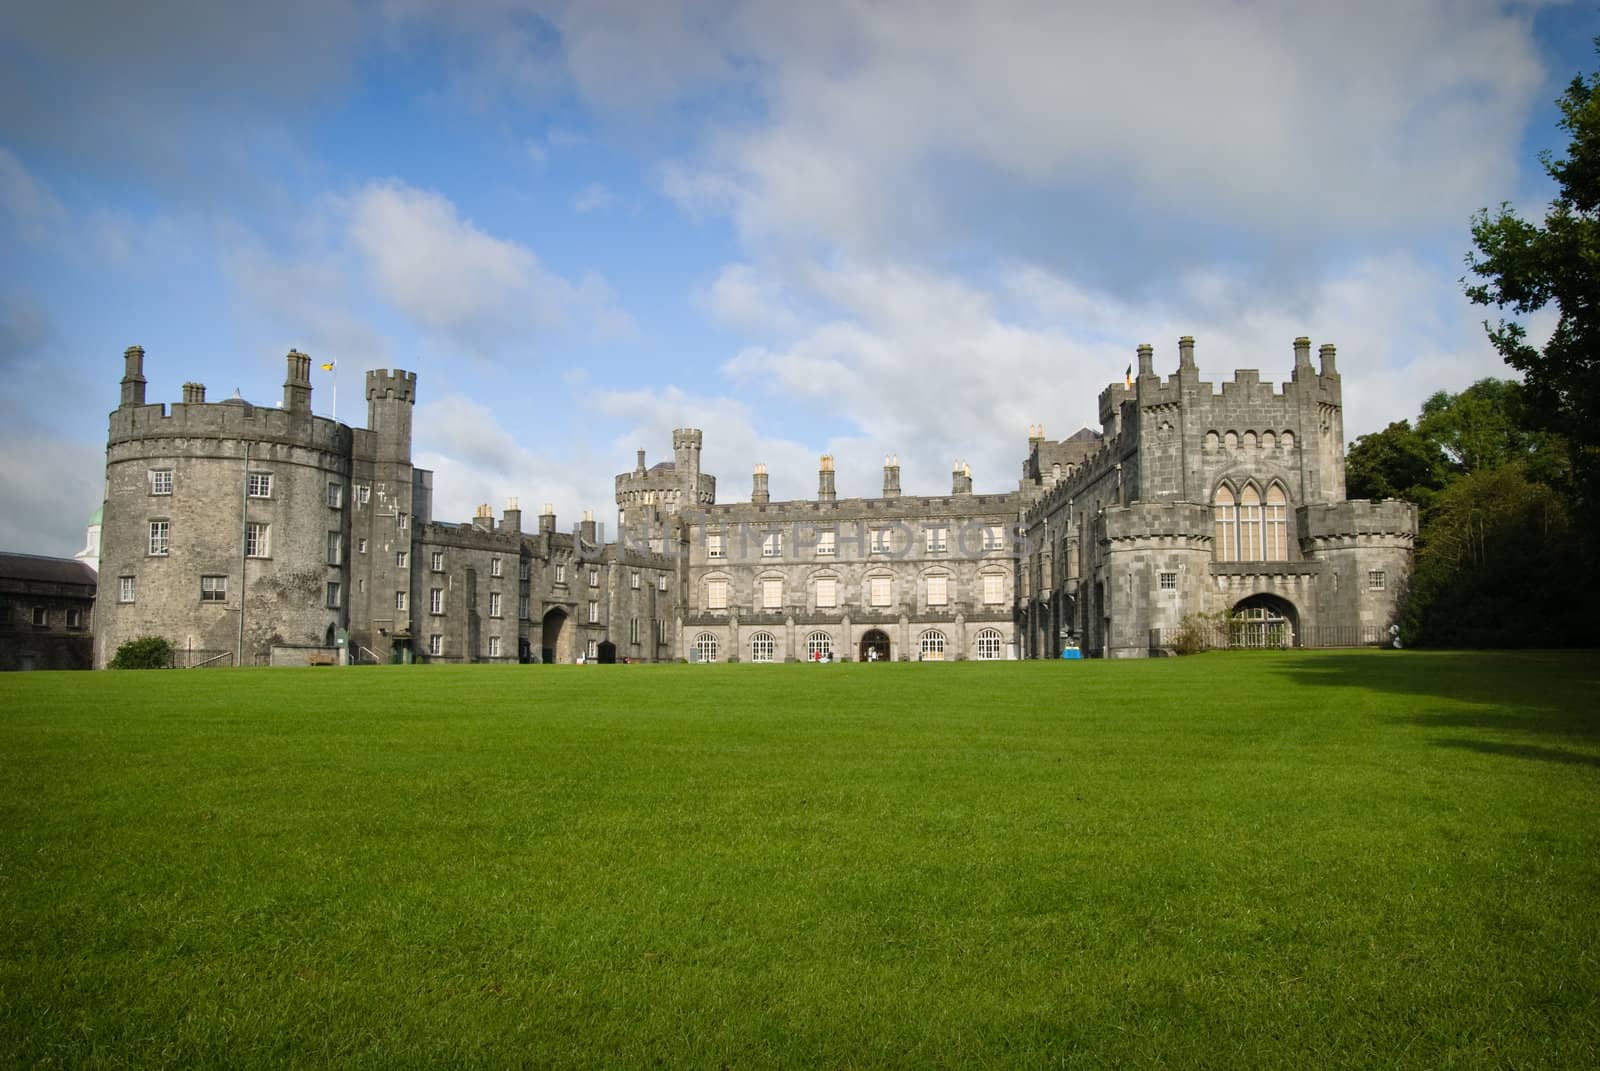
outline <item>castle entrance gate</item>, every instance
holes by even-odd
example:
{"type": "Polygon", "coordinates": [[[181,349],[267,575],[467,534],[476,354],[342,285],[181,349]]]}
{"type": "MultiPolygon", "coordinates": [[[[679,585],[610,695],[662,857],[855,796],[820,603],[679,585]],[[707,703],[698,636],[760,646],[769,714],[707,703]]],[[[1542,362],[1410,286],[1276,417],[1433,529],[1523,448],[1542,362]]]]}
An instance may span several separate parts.
{"type": "Polygon", "coordinates": [[[573,651],[573,629],[569,626],[567,612],[558,606],[550,610],[544,615],[542,627],[541,661],[545,663],[571,664],[574,660],[573,651]]]}
{"type": "Polygon", "coordinates": [[[880,629],[873,629],[866,632],[863,636],[860,644],[859,657],[862,662],[875,661],[889,661],[891,650],[889,636],[880,629]]]}
{"type": "Polygon", "coordinates": [[[1258,594],[1244,599],[1233,607],[1233,620],[1230,628],[1229,645],[1235,647],[1260,648],[1287,648],[1297,646],[1297,614],[1292,604],[1276,595],[1258,594]]]}

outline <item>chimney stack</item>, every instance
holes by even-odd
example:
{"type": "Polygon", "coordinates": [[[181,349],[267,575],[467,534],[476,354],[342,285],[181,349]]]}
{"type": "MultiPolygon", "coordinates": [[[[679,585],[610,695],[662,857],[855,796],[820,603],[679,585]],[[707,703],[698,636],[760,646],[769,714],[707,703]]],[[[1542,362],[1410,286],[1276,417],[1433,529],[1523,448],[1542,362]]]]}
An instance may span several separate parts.
{"type": "Polygon", "coordinates": [[[539,533],[544,534],[553,534],[556,529],[556,518],[552,503],[546,502],[543,506],[539,519],[539,533]]]}
{"type": "Polygon", "coordinates": [[[763,463],[759,463],[754,466],[753,476],[752,503],[765,504],[770,501],[767,466],[763,463]]]}
{"type": "Polygon", "coordinates": [[[836,495],[834,464],[834,457],[825,454],[820,457],[818,502],[836,502],[836,495]]]}
{"type": "Polygon", "coordinates": [[[1138,377],[1154,376],[1153,363],[1153,346],[1149,344],[1140,344],[1137,348],[1138,377]]]}
{"type": "Polygon", "coordinates": [[[901,495],[900,467],[897,455],[891,455],[885,457],[883,480],[883,498],[897,498],[901,495]]]}
{"type": "Polygon", "coordinates": [[[584,544],[590,547],[597,547],[596,532],[596,524],[592,510],[585,510],[582,515],[579,532],[580,538],[584,544]]]}
{"type": "Polygon", "coordinates": [[[487,503],[482,503],[477,507],[473,521],[474,528],[483,531],[493,531],[494,525],[494,520],[491,508],[487,503]]]}
{"type": "Polygon", "coordinates": [[[971,466],[964,462],[958,461],[955,466],[952,475],[952,494],[970,494],[972,490],[971,466]]]}
{"type": "Polygon", "coordinates": [[[186,382],[183,386],[182,399],[184,404],[204,404],[206,389],[203,384],[192,382],[186,382]]]}
{"type": "Polygon", "coordinates": [[[142,370],[144,351],[142,347],[136,345],[127,348],[124,353],[125,363],[125,375],[121,382],[121,408],[145,405],[146,380],[142,370]]]}
{"type": "Polygon", "coordinates": [[[521,533],[521,514],[518,499],[514,497],[508,499],[506,508],[503,513],[502,528],[512,533],[521,533]]]}
{"type": "Polygon", "coordinates": [[[1320,366],[1320,376],[1337,376],[1336,359],[1336,347],[1332,344],[1324,344],[1319,348],[1320,366]]]}
{"type": "Polygon", "coordinates": [[[1302,336],[1294,339],[1295,364],[1292,378],[1298,382],[1301,372],[1311,373],[1312,369],[1310,361],[1310,349],[1311,343],[1308,337],[1302,336]]]}
{"type": "Polygon", "coordinates": [[[311,409],[310,356],[292,348],[286,356],[287,373],[284,388],[284,401],[283,408],[288,411],[309,413],[311,409]]]}
{"type": "Polygon", "coordinates": [[[1181,337],[1178,341],[1180,359],[1179,372],[1192,372],[1197,371],[1194,355],[1194,337],[1186,335],[1181,337]]]}

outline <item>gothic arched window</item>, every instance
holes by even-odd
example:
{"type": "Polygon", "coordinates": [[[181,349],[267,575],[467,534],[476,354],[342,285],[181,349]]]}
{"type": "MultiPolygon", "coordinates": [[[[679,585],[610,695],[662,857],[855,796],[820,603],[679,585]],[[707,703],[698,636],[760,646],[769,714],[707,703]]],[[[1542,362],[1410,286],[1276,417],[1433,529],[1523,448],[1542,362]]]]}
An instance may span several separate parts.
{"type": "Polygon", "coordinates": [[[1225,485],[1217,487],[1213,500],[1215,525],[1214,546],[1215,560],[1225,562],[1238,560],[1238,526],[1236,505],[1232,490],[1225,485]]]}

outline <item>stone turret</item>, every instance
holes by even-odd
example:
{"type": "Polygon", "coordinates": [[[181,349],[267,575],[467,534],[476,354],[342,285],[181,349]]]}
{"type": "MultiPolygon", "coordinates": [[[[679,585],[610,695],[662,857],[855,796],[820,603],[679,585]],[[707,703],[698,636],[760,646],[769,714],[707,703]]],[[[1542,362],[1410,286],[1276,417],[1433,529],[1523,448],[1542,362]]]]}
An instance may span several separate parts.
{"type": "Polygon", "coordinates": [[[377,455],[381,459],[409,461],[411,449],[412,419],[416,393],[416,374],[402,370],[378,369],[366,373],[366,395],[369,407],[368,426],[374,437],[377,455]]]}

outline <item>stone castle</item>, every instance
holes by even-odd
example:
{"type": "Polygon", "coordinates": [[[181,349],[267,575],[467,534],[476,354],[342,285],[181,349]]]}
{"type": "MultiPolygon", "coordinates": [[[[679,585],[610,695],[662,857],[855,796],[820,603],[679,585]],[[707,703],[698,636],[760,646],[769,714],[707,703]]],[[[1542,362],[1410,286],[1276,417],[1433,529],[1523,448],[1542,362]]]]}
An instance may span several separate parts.
{"type": "Polygon", "coordinates": [[[142,348],[127,349],[120,406],[110,414],[94,662],[102,667],[124,641],[150,633],[170,639],[187,663],[434,662],[948,660],[1058,657],[1065,649],[1112,658],[1165,653],[1183,622],[1227,611],[1232,641],[1268,646],[1343,646],[1384,641],[1408,573],[1417,517],[1410,503],[1344,500],[1342,406],[1333,346],[1323,346],[1314,369],[1308,339],[1296,339],[1292,378],[1278,388],[1245,369],[1218,389],[1198,377],[1192,338],[1183,338],[1175,375],[1157,376],[1150,346],[1138,347],[1138,372],[1100,394],[1098,432],[1086,428],[1058,442],[1031,428],[1019,486],[1003,493],[974,494],[970,468],[957,464],[948,496],[901,495],[898,460],[886,458],[881,496],[839,499],[830,456],[821,458],[815,499],[771,502],[764,465],[755,466],[748,501],[718,502],[716,477],[700,470],[701,430],[674,431],[672,459],[647,466],[645,450],[615,482],[618,539],[605,542],[591,514],[564,533],[548,505],[527,530],[514,499],[497,519],[486,505],[467,523],[432,517],[432,473],[411,464],[415,373],[381,370],[366,373],[367,428],[351,427],[311,413],[310,356],[290,351],[281,409],[206,399],[203,385],[186,383],[180,404],[147,404],[142,348]]]}

